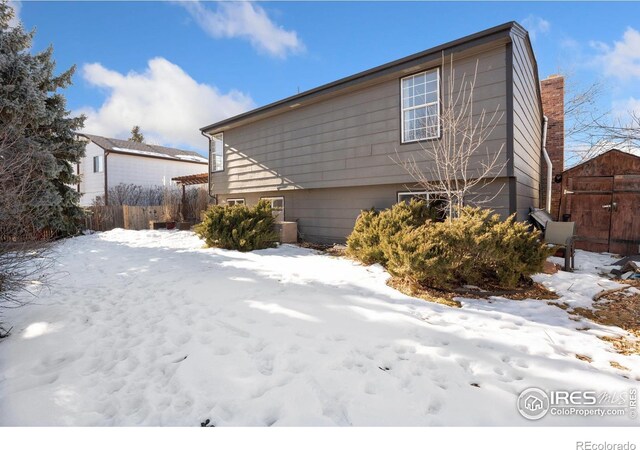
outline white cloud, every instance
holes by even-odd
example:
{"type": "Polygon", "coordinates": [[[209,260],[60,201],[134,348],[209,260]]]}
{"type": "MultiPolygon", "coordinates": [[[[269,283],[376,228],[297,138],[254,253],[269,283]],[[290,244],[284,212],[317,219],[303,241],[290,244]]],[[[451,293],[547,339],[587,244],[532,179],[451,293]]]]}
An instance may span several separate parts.
{"type": "Polygon", "coordinates": [[[624,120],[629,118],[632,113],[640,118],[640,98],[629,97],[628,99],[615,101],[614,100],[613,105],[612,115],[617,119],[624,120]]]}
{"type": "Polygon", "coordinates": [[[630,79],[636,77],[640,77],[640,32],[629,26],[624,33],[621,41],[616,41],[612,46],[599,41],[591,42],[591,46],[600,52],[601,54],[599,59],[606,74],[621,79],[630,79]]]}
{"type": "Polygon", "coordinates": [[[214,87],[197,82],[178,66],[160,57],[149,60],[147,69],[141,73],[131,72],[124,74],[106,68],[98,63],[86,64],[83,68],[83,78],[94,86],[105,89],[108,93],[107,98],[99,108],[86,107],[74,112],[87,115],[84,132],[105,136],[127,138],[133,125],[139,125],[147,141],[164,145],[205,150],[207,140],[199,133],[199,128],[222,119],[238,114],[254,107],[254,101],[246,94],[233,90],[224,94],[214,87]]]}
{"type": "Polygon", "coordinates": [[[9,23],[9,27],[13,27],[17,26],[20,22],[20,20],[21,2],[17,0],[9,0],[8,2],[8,6],[12,7],[14,12],[14,16],[10,22],[9,23]]]}
{"type": "Polygon", "coordinates": [[[243,38],[249,40],[255,48],[272,56],[283,58],[290,53],[298,53],[304,50],[304,46],[295,31],[288,31],[277,25],[270,19],[262,7],[245,1],[235,2],[218,2],[215,12],[198,1],[182,1],[180,5],[185,8],[203,30],[214,38],[243,38]]]}
{"type": "Polygon", "coordinates": [[[537,38],[538,34],[545,34],[549,32],[551,27],[550,22],[538,16],[530,15],[522,21],[523,26],[527,29],[532,40],[537,38]]]}

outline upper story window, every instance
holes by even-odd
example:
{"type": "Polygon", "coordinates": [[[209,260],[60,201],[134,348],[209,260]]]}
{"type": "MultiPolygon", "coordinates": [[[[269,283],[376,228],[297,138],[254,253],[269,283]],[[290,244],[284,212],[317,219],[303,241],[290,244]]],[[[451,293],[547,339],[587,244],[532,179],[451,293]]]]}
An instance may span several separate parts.
{"type": "Polygon", "coordinates": [[[439,68],[412,75],[401,79],[402,127],[402,143],[404,143],[440,137],[440,102],[439,87],[440,81],[439,68]]]}
{"type": "Polygon", "coordinates": [[[93,156],[93,172],[96,173],[103,172],[104,170],[104,159],[103,155],[93,156]]]}
{"type": "Polygon", "coordinates": [[[224,170],[224,146],[223,133],[219,133],[211,137],[210,148],[210,157],[211,171],[215,172],[224,170]]]}

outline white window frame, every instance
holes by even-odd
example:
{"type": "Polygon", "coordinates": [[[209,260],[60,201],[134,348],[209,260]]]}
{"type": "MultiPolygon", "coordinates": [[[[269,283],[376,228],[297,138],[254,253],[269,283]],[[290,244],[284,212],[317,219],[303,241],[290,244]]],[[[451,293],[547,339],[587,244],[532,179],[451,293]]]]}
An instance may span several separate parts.
{"type": "Polygon", "coordinates": [[[224,133],[220,132],[210,136],[210,141],[209,158],[211,170],[209,171],[212,173],[220,172],[224,171],[225,167],[225,154],[224,133]],[[217,141],[221,142],[220,143],[220,168],[217,164],[216,151],[217,141]]]}
{"type": "Polygon", "coordinates": [[[278,196],[274,197],[261,197],[261,200],[266,200],[270,201],[272,208],[272,212],[274,213],[274,217],[277,218],[281,215],[282,216],[281,221],[285,222],[285,200],[283,196],[278,196]],[[274,208],[273,203],[274,200],[281,200],[282,202],[282,208],[274,208]]]}
{"type": "Polygon", "coordinates": [[[104,155],[98,155],[93,157],[93,173],[103,173],[104,171],[104,155]]]}
{"type": "Polygon", "coordinates": [[[441,82],[440,67],[435,68],[409,75],[400,79],[400,106],[401,138],[401,143],[408,143],[438,139],[441,137],[441,90],[440,86],[441,82]],[[406,79],[436,71],[436,102],[428,102],[420,105],[404,108],[404,92],[403,83],[406,79]],[[409,139],[405,139],[405,120],[404,116],[406,111],[415,110],[421,108],[426,108],[436,105],[437,117],[437,132],[435,136],[428,136],[424,138],[409,139]]]}
{"type": "Polygon", "coordinates": [[[226,203],[231,206],[241,204],[241,205],[245,205],[245,199],[243,198],[228,198],[230,199],[226,199],[226,203]]]}
{"type": "Polygon", "coordinates": [[[415,197],[421,195],[425,195],[426,197],[425,201],[428,201],[430,192],[428,191],[415,191],[413,192],[409,191],[405,191],[403,192],[398,192],[397,195],[397,203],[399,203],[406,200],[400,198],[402,196],[415,197]]]}

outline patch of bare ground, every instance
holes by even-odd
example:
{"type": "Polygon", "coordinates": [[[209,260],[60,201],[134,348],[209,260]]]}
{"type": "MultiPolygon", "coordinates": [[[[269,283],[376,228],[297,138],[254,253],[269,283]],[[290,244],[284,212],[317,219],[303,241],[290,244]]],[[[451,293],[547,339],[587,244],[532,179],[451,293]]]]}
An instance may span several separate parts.
{"type": "Polygon", "coordinates": [[[610,365],[614,368],[625,371],[630,371],[630,369],[622,365],[615,361],[610,361],[610,365]]]}
{"type": "Polygon", "coordinates": [[[430,288],[410,280],[396,277],[392,277],[387,280],[387,285],[399,291],[404,294],[431,302],[459,308],[461,307],[461,303],[453,298],[459,294],[451,292],[442,291],[430,288]]]}
{"type": "Polygon", "coordinates": [[[576,354],[575,357],[580,360],[583,361],[590,363],[593,361],[591,357],[584,355],[580,354],[576,354]]]}
{"type": "Polygon", "coordinates": [[[555,299],[559,298],[556,294],[549,290],[539,283],[531,282],[522,283],[521,286],[515,289],[505,290],[497,288],[462,288],[446,290],[433,288],[410,280],[396,277],[392,277],[386,282],[389,286],[405,294],[432,302],[454,307],[461,307],[460,302],[454,298],[456,297],[487,298],[497,296],[513,300],[536,299],[555,299]]]}
{"type": "Polygon", "coordinates": [[[635,280],[625,283],[636,289],[626,289],[601,293],[595,296],[592,308],[575,308],[567,312],[573,315],[582,317],[603,325],[616,326],[628,332],[628,336],[605,336],[600,338],[610,343],[617,352],[623,354],[640,354],[640,293],[636,290],[640,286],[640,282],[635,280]]]}
{"type": "Polygon", "coordinates": [[[346,248],[344,245],[336,244],[320,244],[303,241],[297,243],[298,247],[306,248],[318,251],[327,254],[331,256],[340,257],[346,256],[346,248]]]}

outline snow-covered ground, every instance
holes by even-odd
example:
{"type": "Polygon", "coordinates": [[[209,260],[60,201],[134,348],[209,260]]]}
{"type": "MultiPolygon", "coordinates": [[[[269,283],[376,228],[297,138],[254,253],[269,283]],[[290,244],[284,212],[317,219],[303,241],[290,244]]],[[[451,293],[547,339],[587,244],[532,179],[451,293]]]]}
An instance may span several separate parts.
{"type": "MultiPolygon", "coordinates": [[[[640,371],[640,356],[621,356],[596,336],[623,333],[620,329],[570,320],[566,311],[539,300],[463,300],[460,310],[410,298],[385,285],[388,276],[380,266],[364,267],[351,261],[288,245],[275,249],[246,253],[202,248],[202,241],[189,232],[116,230],[67,240],[56,247],[58,280],[25,307],[4,312],[6,321],[15,326],[11,337],[0,341],[0,425],[198,425],[207,418],[217,425],[585,425],[638,424],[627,417],[589,418],[548,416],[537,422],[526,421],[516,410],[516,397],[526,388],[623,391],[636,387],[640,371]],[[615,361],[631,371],[614,370],[609,361],[615,361]],[[576,354],[590,356],[592,364],[576,358],[576,354]],[[587,324],[592,330],[577,331],[587,324]]],[[[571,306],[587,306],[593,293],[616,284],[598,276],[596,268],[613,262],[610,256],[578,252],[578,272],[536,276],[537,280],[558,291],[571,306]]]]}

